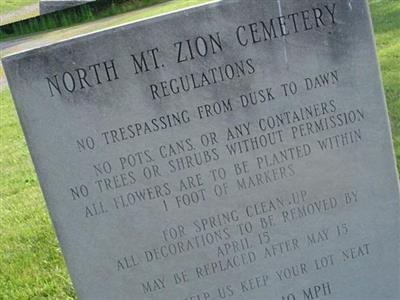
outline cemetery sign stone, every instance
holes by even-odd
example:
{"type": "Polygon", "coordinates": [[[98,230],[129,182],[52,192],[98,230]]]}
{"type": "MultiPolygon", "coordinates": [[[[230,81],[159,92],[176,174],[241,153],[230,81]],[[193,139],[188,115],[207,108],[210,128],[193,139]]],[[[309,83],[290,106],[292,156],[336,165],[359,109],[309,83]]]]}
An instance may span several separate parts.
{"type": "Polygon", "coordinates": [[[363,0],[233,0],[217,2],[110,29],[6,57],[3,62],[12,94],[47,204],[74,286],[81,299],[374,299],[399,299],[399,188],[388,120],[377,61],[367,2],[363,0]]]}
{"type": "Polygon", "coordinates": [[[61,10],[68,8],[85,4],[95,1],[96,0],[40,0],[39,4],[40,14],[45,14],[61,10]]]}

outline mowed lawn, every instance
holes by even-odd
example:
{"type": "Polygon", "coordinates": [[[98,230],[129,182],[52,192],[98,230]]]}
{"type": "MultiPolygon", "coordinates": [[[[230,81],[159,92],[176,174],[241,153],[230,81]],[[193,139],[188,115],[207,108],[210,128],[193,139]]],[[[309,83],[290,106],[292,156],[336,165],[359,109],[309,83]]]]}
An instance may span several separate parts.
{"type": "MultiPolygon", "coordinates": [[[[45,204],[38,186],[38,181],[34,171],[8,88],[0,93],[0,169],[1,173],[0,182],[0,299],[74,299],[75,295],[46,209],[45,204]]],[[[391,119],[398,166],[400,162],[400,1],[376,0],[370,0],[378,48],[389,112],[391,119]]]]}
{"type": "Polygon", "coordinates": [[[396,153],[397,166],[400,173],[400,0],[389,1],[387,0],[369,0],[371,9],[378,52],[387,102],[389,114],[391,121],[394,144],[396,153]]]}
{"type": "Polygon", "coordinates": [[[0,3],[0,14],[3,14],[18,10],[25,6],[38,3],[40,1],[38,0],[1,0],[0,3]]]}
{"type": "Polygon", "coordinates": [[[0,25],[2,25],[33,17],[39,15],[39,0],[0,0],[0,25]]]}

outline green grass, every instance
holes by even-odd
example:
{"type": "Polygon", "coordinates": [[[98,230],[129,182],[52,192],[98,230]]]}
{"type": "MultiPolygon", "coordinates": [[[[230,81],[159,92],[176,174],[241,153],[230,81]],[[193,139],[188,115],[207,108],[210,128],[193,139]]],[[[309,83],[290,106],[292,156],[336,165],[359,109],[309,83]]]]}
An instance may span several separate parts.
{"type": "Polygon", "coordinates": [[[38,0],[1,0],[0,3],[0,14],[3,14],[11,12],[19,9],[25,6],[33,4],[36,4],[40,1],[38,0]]]}
{"type": "MultiPolygon", "coordinates": [[[[38,187],[38,183],[8,89],[4,89],[0,94],[0,168],[1,172],[0,185],[0,299],[74,299],[74,293],[48,215],[43,198],[38,187]]],[[[398,166],[400,167],[400,62],[400,1],[372,0],[371,5],[386,96],[391,119],[398,166]]],[[[160,6],[153,11],[146,9],[146,17],[151,13],[159,13],[160,6]]],[[[172,8],[181,8],[179,4],[172,8]]],[[[197,0],[191,2],[201,2],[205,1],[197,0]]],[[[139,14],[138,18],[145,16],[139,14]]]]}
{"type": "Polygon", "coordinates": [[[382,73],[389,114],[391,121],[393,137],[397,161],[398,170],[400,171],[400,0],[395,0],[391,1],[385,0],[370,0],[370,6],[371,8],[379,59],[382,73]]]}
{"type": "Polygon", "coordinates": [[[8,89],[4,89],[0,95],[0,147],[1,151],[0,168],[1,172],[0,183],[0,288],[0,299],[41,299],[45,298],[58,299],[73,299],[74,294],[64,264],[48,215],[24,139],[8,89]]]}

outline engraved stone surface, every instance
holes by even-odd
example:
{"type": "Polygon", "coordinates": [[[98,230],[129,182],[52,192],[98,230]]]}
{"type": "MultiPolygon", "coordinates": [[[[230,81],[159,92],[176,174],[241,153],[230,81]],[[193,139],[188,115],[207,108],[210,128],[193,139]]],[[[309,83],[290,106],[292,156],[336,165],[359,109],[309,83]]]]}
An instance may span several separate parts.
{"type": "Polygon", "coordinates": [[[97,1],[95,0],[40,0],[39,3],[40,14],[45,14],[57,11],[76,6],[89,3],[90,2],[97,1]]]}
{"type": "Polygon", "coordinates": [[[376,56],[367,1],[311,0],[295,1],[233,0],[213,3],[115,28],[6,57],[3,61],[7,77],[53,223],[78,295],[83,299],[399,299],[399,189],[388,119],[376,56]]]}

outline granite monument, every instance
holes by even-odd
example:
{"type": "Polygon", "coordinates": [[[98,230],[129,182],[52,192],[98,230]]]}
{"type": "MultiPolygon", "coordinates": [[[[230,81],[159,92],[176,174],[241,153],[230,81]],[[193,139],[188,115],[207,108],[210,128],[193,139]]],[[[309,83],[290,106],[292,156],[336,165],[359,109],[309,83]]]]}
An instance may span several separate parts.
{"type": "Polygon", "coordinates": [[[18,113],[57,235],[79,299],[283,299],[400,299],[399,226],[399,189],[388,118],[376,54],[367,1],[317,0],[233,0],[217,2],[110,29],[6,57],[3,62],[18,113]]]}

